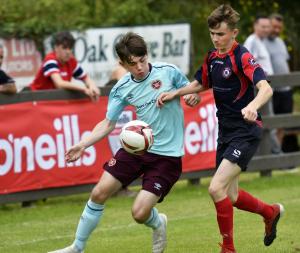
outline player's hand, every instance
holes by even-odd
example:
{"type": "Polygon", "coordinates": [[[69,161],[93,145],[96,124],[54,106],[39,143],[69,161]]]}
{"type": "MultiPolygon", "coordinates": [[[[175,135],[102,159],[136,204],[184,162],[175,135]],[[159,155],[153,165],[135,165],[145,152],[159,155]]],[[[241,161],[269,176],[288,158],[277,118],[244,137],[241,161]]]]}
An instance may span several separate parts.
{"type": "Polygon", "coordinates": [[[98,100],[98,96],[96,95],[95,95],[94,91],[89,88],[85,88],[84,93],[93,101],[91,102],[96,102],[98,100]]]}
{"type": "Polygon", "coordinates": [[[94,86],[93,86],[89,88],[92,96],[91,100],[92,98],[92,102],[93,100],[94,102],[98,101],[100,95],[100,91],[98,87],[94,86]]]}
{"type": "Polygon", "coordinates": [[[255,108],[249,104],[249,105],[242,109],[241,112],[243,116],[243,118],[247,121],[251,122],[255,122],[257,118],[258,114],[256,108],[255,108]]]}
{"type": "Polygon", "coordinates": [[[78,144],[73,146],[65,153],[65,160],[68,162],[73,162],[77,160],[83,153],[85,149],[83,145],[78,144]]]}
{"type": "Polygon", "coordinates": [[[156,103],[157,107],[161,107],[165,104],[163,103],[171,100],[174,99],[176,95],[175,92],[164,92],[160,94],[157,99],[156,103]]]}
{"type": "Polygon", "coordinates": [[[193,107],[200,103],[201,99],[199,95],[195,93],[194,94],[190,94],[183,96],[183,98],[186,104],[187,105],[191,107],[193,107]]]}

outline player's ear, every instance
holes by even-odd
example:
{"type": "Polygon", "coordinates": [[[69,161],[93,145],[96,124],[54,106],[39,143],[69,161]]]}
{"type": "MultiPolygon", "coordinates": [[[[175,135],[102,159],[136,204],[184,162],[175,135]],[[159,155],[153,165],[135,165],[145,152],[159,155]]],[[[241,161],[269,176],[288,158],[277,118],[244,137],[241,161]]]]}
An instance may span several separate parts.
{"type": "Polygon", "coordinates": [[[234,39],[236,38],[239,32],[239,31],[236,27],[233,31],[233,35],[234,39]]]}

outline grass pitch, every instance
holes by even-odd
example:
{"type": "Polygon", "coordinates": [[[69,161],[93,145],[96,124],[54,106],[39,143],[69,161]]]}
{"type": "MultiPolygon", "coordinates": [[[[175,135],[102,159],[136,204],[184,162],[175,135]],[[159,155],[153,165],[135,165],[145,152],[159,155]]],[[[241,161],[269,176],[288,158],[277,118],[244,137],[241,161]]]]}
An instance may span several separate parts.
{"type": "MultiPolygon", "coordinates": [[[[89,194],[81,194],[67,197],[51,198],[44,202],[40,201],[30,208],[21,208],[19,204],[11,204],[0,206],[0,253],[43,253],[66,246],[72,242],[78,221],[89,194]]],[[[296,253],[300,251],[300,171],[293,172],[287,171],[273,172],[273,178],[260,178],[257,173],[253,174],[248,173],[242,174],[240,187],[269,203],[278,202],[283,204],[286,211],[278,226],[278,237],[270,247],[265,247],[263,243],[264,225],[260,216],[235,209],[235,215],[234,219],[235,229],[234,233],[237,252],[242,253],[296,253]]],[[[210,179],[202,179],[201,186],[189,186],[186,181],[179,181],[164,202],[157,205],[159,211],[168,214],[168,245],[166,253],[216,253],[220,251],[217,243],[221,241],[216,221],[214,206],[208,195],[207,189],[210,179]]],[[[151,253],[151,230],[145,226],[136,224],[131,217],[130,211],[133,199],[124,197],[111,198],[106,205],[105,213],[101,222],[91,236],[86,248],[85,253],[151,253]]],[[[137,186],[132,190],[139,190],[137,186]]]]}

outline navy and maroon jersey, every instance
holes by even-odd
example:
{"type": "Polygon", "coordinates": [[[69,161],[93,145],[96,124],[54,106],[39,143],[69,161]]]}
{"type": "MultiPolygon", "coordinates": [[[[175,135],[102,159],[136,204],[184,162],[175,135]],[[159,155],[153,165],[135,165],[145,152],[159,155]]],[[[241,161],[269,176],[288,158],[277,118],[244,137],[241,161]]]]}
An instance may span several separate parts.
{"type": "MultiPolygon", "coordinates": [[[[212,88],[217,108],[217,114],[218,118],[242,118],[241,110],[249,104],[254,98],[254,87],[260,80],[267,80],[263,70],[246,48],[235,42],[230,52],[223,54],[219,54],[216,49],[213,50],[208,53],[202,66],[195,74],[195,79],[206,88],[212,88]]],[[[260,116],[258,116],[258,120],[261,120],[260,116]]]]}
{"type": "Polygon", "coordinates": [[[32,90],[56,89],[56,88],[50,76],[54,73],[59,73],[62,79],[66,81],[71,81],[72,77],[82,80],[86,79],[86,74],[80,66],[75,58],[73,57],[67,62],[63,64],[58,60],[54,52],[49,52],[51,53],[47,54],[35,78],[30,86],[32,90]]]}

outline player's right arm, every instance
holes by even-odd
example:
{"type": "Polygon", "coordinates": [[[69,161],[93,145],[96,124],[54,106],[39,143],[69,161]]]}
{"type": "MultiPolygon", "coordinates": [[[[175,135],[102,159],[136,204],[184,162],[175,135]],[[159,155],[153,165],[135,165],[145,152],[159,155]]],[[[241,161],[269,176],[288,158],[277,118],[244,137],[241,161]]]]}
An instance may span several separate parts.
{"type": "Polygon", "coordinates": [[[72,162],[77,160],[83,153],[85,149],[99,141],[109,134],[115,128],[116,122],[117,121],[112,121],[106,118],[100,122],[95,126],[90,135],[89,135],[83,139],[77,144],[73,146],[66,152],[65,157],[66,161],[68,162],[72,162]]]}

